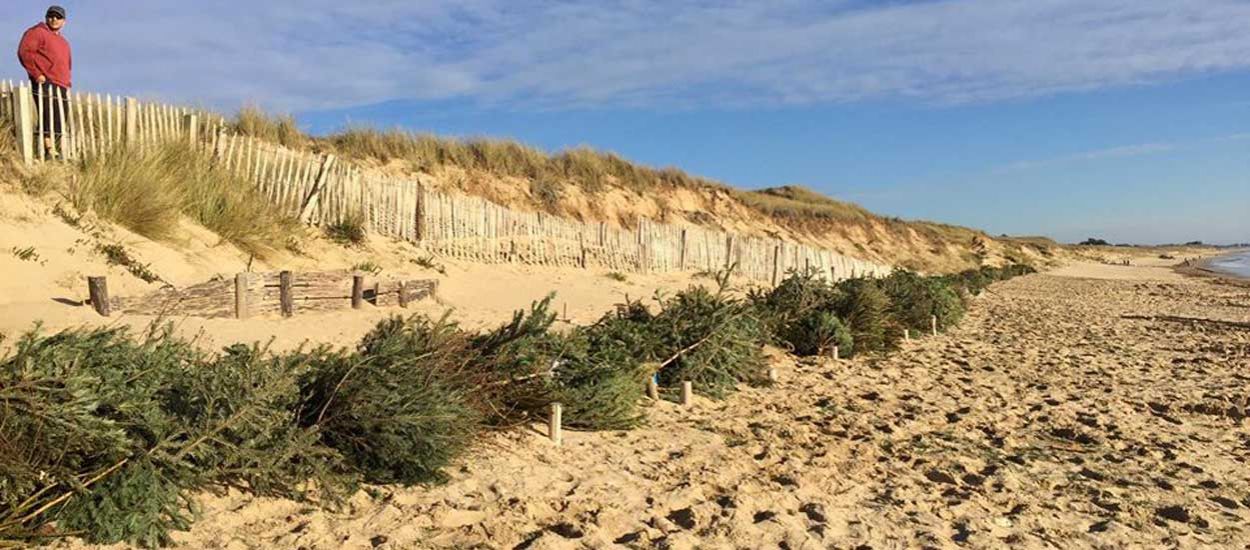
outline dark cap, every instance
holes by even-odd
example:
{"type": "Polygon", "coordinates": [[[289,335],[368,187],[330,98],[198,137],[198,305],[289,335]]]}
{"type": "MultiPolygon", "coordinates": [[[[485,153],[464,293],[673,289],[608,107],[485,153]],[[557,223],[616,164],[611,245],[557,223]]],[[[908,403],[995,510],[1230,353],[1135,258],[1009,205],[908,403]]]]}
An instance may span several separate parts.
{"type": "Polygon", "coordinates": [[[57,5],[53,5],[48,8],[45,17],[55,15],[62,19],[66,19],[66,12],[64,8],[57,5]]]}

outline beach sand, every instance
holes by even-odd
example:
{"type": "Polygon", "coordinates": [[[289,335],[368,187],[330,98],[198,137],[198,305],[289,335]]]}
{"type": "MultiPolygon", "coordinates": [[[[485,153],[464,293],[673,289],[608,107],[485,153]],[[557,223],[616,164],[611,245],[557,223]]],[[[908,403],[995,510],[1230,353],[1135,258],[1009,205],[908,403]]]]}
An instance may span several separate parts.
{"type": "Polygon", "coordinates": [[[744,390],[721,403],[700,399],[690,408],[664,402],[651,407],[648,427],[628,432],[566,432],[563,447],[553,446],[540,427],[488,436],[436,487],[382,486],[359,492],[342,511],[323,511],[304,504],[232,493],[202,496],[203,516],[190,532],[175,535],[182,546],[200,548],[842,548],[1247,547],[1250,532],[1250,328],[1161,318],[1167,316],[1250,323],[1250,289],[1179,275],[1163,265],[1119,266],[1077,263],[1056,271],[1003,282],[976,299],[967,319],[948,335],[916,341],[890,357],[798,362],[774,353],[780,381],[775,387],[744,390]]]}

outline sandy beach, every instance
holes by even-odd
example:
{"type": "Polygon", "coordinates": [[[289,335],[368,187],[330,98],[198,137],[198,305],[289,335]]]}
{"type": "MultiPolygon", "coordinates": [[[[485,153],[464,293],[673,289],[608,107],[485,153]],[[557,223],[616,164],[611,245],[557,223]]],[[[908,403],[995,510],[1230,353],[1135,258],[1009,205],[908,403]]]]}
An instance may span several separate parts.
{"type": "Polygon", "coordinates": [[[1250,326],[1250,290],[1182,276],[1163,266],[1112,266],[1082,263],[996,285],[976,300],[963,325],[948,334],[911,343],[890,357],[796,362],[776,353],[780,382],[772,388],[747,389],[723,402],[700,400],[689,409],[665,402],[652,407],[648,427],[630,432],[566,433],[563,447],[553,446],[540,428],[490,436],[439,487],[373,487],[359,493],[340,512],[235,493],[202,497],[203,519],[175,540],[195,548],[757,548],[1246,547],[1250,532],[1250,326]]]}

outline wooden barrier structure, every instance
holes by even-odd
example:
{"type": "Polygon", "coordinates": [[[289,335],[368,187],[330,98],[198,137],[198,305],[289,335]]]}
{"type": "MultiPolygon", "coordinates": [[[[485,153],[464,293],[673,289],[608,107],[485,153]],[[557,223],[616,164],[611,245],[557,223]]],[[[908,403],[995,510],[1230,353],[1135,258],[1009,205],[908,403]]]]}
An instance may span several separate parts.
{"type": "MultiPolygon", "coordinates": [[[[310,225],[325,227],[356,221],[375,234],[415,243],[430,253],[464,261],[570,267],[640,273],[687,271],[716,272],[733,266],[740,277],[775,285],[790,271],[808,269],[830,279],[889,274],[890,266],[848,257],[834,251],[772,238],[742,235],[696,226],[663,225],[640,217],[628,227],[558,218],[545,213],[514,210],[478,197],[436,190],[419,179],[400,179],[363,169],[333,156],[294,150],[232,132],[225,119],[215,113],[124,98],[72,91],[51,101],[65,116],[65,133],[53,154],[69,160],[85,158],[119,147],[145,148],[180,141],[211,151],[214,161],[252,182],[279,213],[310,225]]],[[[0,89],[9,99],[0,115],[13,121],[20,148],[28,163],[41,162],[45,155],[41,138],[43,120],[28,84],[4,82],[0,89]]]]}
{"type": "Polygon", "coordinates": [[[220,278],[181,289],[167,287],[141,297],[108,297],[104,277],[89,277],[88,284],[93,306],[101,315],[108,316],[110,311],[144,315],[167,315],[245,319],[262,315],[277,314],[288,318],[305,311],[325,311],[364,307],[365,303],[377,307],[402,307],[431,296],[437,291],[437,280],[401,280],[372,277],[346,271],[297,273],[284,271],[269,273],[240,273],[229,279],[220,278]],[[359,283],[359,306],[354,303],[359,283]]]}

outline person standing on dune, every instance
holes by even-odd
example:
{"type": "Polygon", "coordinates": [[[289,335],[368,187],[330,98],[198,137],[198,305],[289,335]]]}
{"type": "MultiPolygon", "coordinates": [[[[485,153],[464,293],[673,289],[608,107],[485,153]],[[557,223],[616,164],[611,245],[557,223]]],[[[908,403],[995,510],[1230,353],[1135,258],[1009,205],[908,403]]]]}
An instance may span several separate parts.
{"type": "Polygon", "coordinates": [[[36,100],[43,115],[44,141],[46,150],[51,152],[55,138],[59,138],[62,130],[61,109],[52,99],[65,97],[65,93],[71,86],[72,58],[70,45],[61,32],[66,22],[66,11],[62,6],[53,5],[47,9],[44,21],[33,26],[23,34],[17,53],[20,62],[27,72],[35,92],[36,100]]]}

